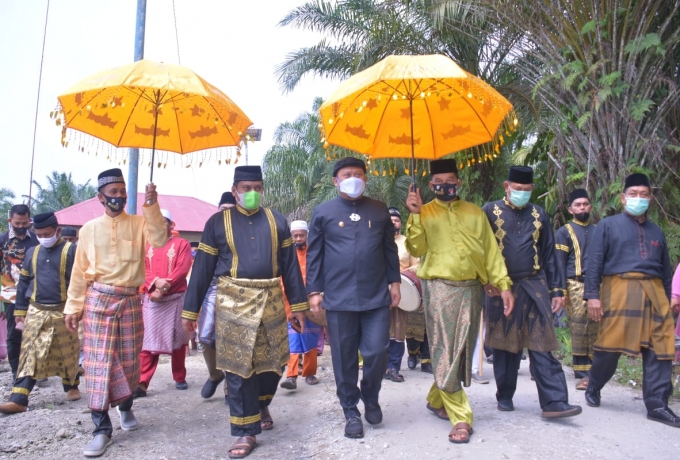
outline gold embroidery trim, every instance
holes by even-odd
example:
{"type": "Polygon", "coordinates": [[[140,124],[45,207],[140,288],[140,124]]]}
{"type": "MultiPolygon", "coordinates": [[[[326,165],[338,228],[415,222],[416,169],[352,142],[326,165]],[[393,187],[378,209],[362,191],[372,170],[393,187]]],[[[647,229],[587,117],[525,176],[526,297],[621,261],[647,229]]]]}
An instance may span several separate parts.
{"type": "Polygon", "coordinates": [[[502,211],[496,203],[494,206],[493,214],[497,217],[494,223],[497,227],[497,229],[494,233],[498,242],[499,248],[502,255],[505,261],[505,258],[503,253],[504,247],[503,240],[507,232],[501,227],[505,222],[501,217],[502,211]]]}
{"type": "Polygon", "coordinates": [[[228,209],[224,214],[224,222],[225,232],[227,243],[232,254],[232,266],[230,272],[231,277],[237,278],[238,258],[235,245],[233,231],[232,226],[231,213],[228,209]]]}
{"type": "Polygon", "coordinates": [[[198,318],[198,313],[194,312],[186,311],[182,311],[181,317],[183,318],[181,319],[186,319],[190,321],[196,321],[198,318]]]}
{"type": "Polygon", "coordinates": [[[303,303],[299,303],[290,305],[291,311],[296,312],[301,311],[305,311],[309,309],[309,305],[308,302],[301,302],[303,303]]]}
{"type": "Polygon", "coordinates": [[[294,241],[292,237],[291,237],[287,239],[281,244],[281,248],[285,248],[293,245],[294,243],[294,241]]]}
{"type": "Polygon", "coordinates": [[[260,401],[272,400],[274,396],[275,395],[260,395],[259,398],[260,401]]]}
{"type": "Polygon", "coordinates": [[[585,222],[581,222],[575,219],[573,219],[572,222],[580,226],[587,227],[589,224],[590,226],[590,220],[588,220],[585,222]]]}
{"type": "Polygon", "coordinates": [[[28,277],[29,275],[30,277],[30,273],[26,270],[22,268],[20,271],[20,275],[28,277]]]}
{"type": "Polygon", "coordinates": [[[576,234],[574,230],[571,225],[567,224],[566,227],[570,235],[574,249],[575,254],[574,258],[575,268],[575,276],[581,276],[582,274],[581,258],[581,254],[579,242],[576,234]]]}
{"type": "MultiPolygon", "coordinates": [[[[278,268],[278,252],[279,246],[278,233],[274,216],[272,212],[269,208],[264,208],[265,214],[267,218],[270,227],[272,244],[272,271],[273,277],[279,277],[278,268]]],[[[291,242],[292,244],[292,238],[290,238],[291,242]]]]}
{"type": "Polygon", "coordinates": [[[174,241],[167,253],[168,263],[168,277],[172,272],[172,262],[176,254],[174,241]]]}
{"type": "Polygon", "coordinates": [[[230,423],[236,425],[246,425],[250,424],[255,423],[261,420],[261,418],[260,414],[259,414],[247,417],[241,417],[231,416],[230,419],[230,423]]]}
{"type": "Polygon", "coordinates": [[[12,393],[22,394],[28,396],[30,395],[30,391],[28,389],[20,387],[13,387],[12,389],[12,393]]]}
{"type": "Polygon", "coordinates": [[[538,241],[540,237],[540,233],[542,225],[540,221],[540,214],[535,206],[533,206],[531,215],[535,218],[533,224],[535,229],[532,235],[534,243],[533,246],[535,252],[534,259],[534,270],[540,270],[539,256],[538,247],[538,241]]]}
{"type": "Polygon", "coordinates": [[[203,243],[199,243],[198,250],[200,250],[210,255],[217,256],[218,254],[218,249],[212,247],[203,243]]]}
{"type": "Polygon", "coordinates": [[[31,296],[31,300],[36,301],[36,296],[38,280],[36,275],[37,271],[37,267],[38,255],[41,245],[35,247],[32,259],[33,282],[34,283],[33,287],[33,291],[31,296]]]}
{"type": "Polygon", "coordinates": [[[61,301],[64,302],[67,300],[66,271],[67,261],[68,252],[72,243],[66,242],[62,250],[60,262],[60,277],[61,297],[61,301]]]}
{"type": "Polygon", "coordinates": [[[568,253],[569,251],[569,247],[565,245],[560,244],[556,244],[555,246],[557,250],[560,250],[568,253]]]}

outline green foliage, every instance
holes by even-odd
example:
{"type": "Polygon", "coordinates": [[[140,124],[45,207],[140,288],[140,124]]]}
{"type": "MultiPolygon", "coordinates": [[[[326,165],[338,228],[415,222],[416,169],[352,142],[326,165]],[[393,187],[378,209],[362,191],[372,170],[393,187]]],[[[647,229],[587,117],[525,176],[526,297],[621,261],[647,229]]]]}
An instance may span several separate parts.
{"type": "Polygon", "coordinates": [[[96,196],[97,191],[88,181],[84,184],[75,184],[72,179],[71,174],[61,173],[54,171],[46,178],[49,185],[45,188],[34,179],[33,184],[37,189],[37,192],[31,200],[32,213],[54,212],[68,207],[96,196]]]}
{"type": "Polygon", "coordinates": [[[618,364],[617,370],[614,376],[614,380],[624,385],[635,388],[642,389],[642,379],[643,375],[642,364],[642,359],[630,357],[625,355],[621,355],[618,364]]]}
{"type": "Polygon", "coordinates": [[[7,220],[9,213],[10,209],[14,203],[12,200],[16,197],[13,191],[9,189],[5,188],[0,188],[0,232],[4,232],[8,230],[8,224],[7,220]]]}

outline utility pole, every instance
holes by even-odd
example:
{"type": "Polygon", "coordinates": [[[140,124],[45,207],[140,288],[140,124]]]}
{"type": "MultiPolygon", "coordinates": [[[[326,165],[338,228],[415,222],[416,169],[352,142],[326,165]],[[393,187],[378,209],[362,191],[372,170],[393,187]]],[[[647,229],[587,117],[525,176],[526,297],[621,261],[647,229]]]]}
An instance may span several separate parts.
{"type": "MultiPolygon", "coordinates": [[[[128,194],[127,209],[127,214],[136,214],[137,208],[138,175],[139,163],[139,148],[130,148],[128,160],[128,177],[127,190],[128,194]]],[[[137,0],[136,24],[135,39],[134,62],[144,59],[145,22],[146,16],[146,0],[137,0]]]]}

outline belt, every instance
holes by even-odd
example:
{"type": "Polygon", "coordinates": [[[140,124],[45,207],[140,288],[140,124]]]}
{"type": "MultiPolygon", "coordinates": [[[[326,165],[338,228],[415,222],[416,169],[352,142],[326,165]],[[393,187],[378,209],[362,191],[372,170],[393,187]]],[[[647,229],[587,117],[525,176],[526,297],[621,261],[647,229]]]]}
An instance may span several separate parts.
{"type": "Polygon", "coordinates": [[[32,301],[30,301],[30,305],[34,307],[39,310],[46,311],[63,311],[63,310],[65,306],[65,302],[63,302],[56,304],[42,304],[32,301]]]}
{"type": "Polygon", "coordinates": [[[570,277],[567,279],[571,279],[580,282],[585,282],[585,276],[573,276],[575,277],[570,277]]]}

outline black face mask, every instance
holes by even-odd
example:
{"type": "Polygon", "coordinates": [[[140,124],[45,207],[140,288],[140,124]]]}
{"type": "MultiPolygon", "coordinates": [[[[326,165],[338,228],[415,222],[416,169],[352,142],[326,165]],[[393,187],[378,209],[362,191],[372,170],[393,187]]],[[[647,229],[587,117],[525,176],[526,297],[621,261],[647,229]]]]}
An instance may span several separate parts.
{"type": "Polygon", "coordinates": [[[294,243],[296,248],[299,249],[304,249],[306,247],[307,243],[305,242],[301,243],[294,243]]]}
{"type": "Polygon", "coordinates": [[[457,184],[450,184],[444,183],[446,184],[433,184],[434,192],[437,199],[444,201],[451,201],[455,199],[457,195],[457,184]]]}
{"type": "Polygon", "coordinates": [[[585,222],[589,220],[590,214],[590,213],[585,212],[587,213],[580,213],[574,214],[574,218],[579,221],[581,222],[585,222]]]}
{"type": "Polygon", "coordinates": [[[115,213],[123,211],[125,207],[127,201],[127,197],[110,197],[102,193],[106,201],[103,205],[115,213]]]}
{"type": "Polygon", "coordinates": [[[27,231],[28,231],[28,227],[18,227],[12,226],[14,233],[18,236],[22,236],[26,235],[27,231]]]}

